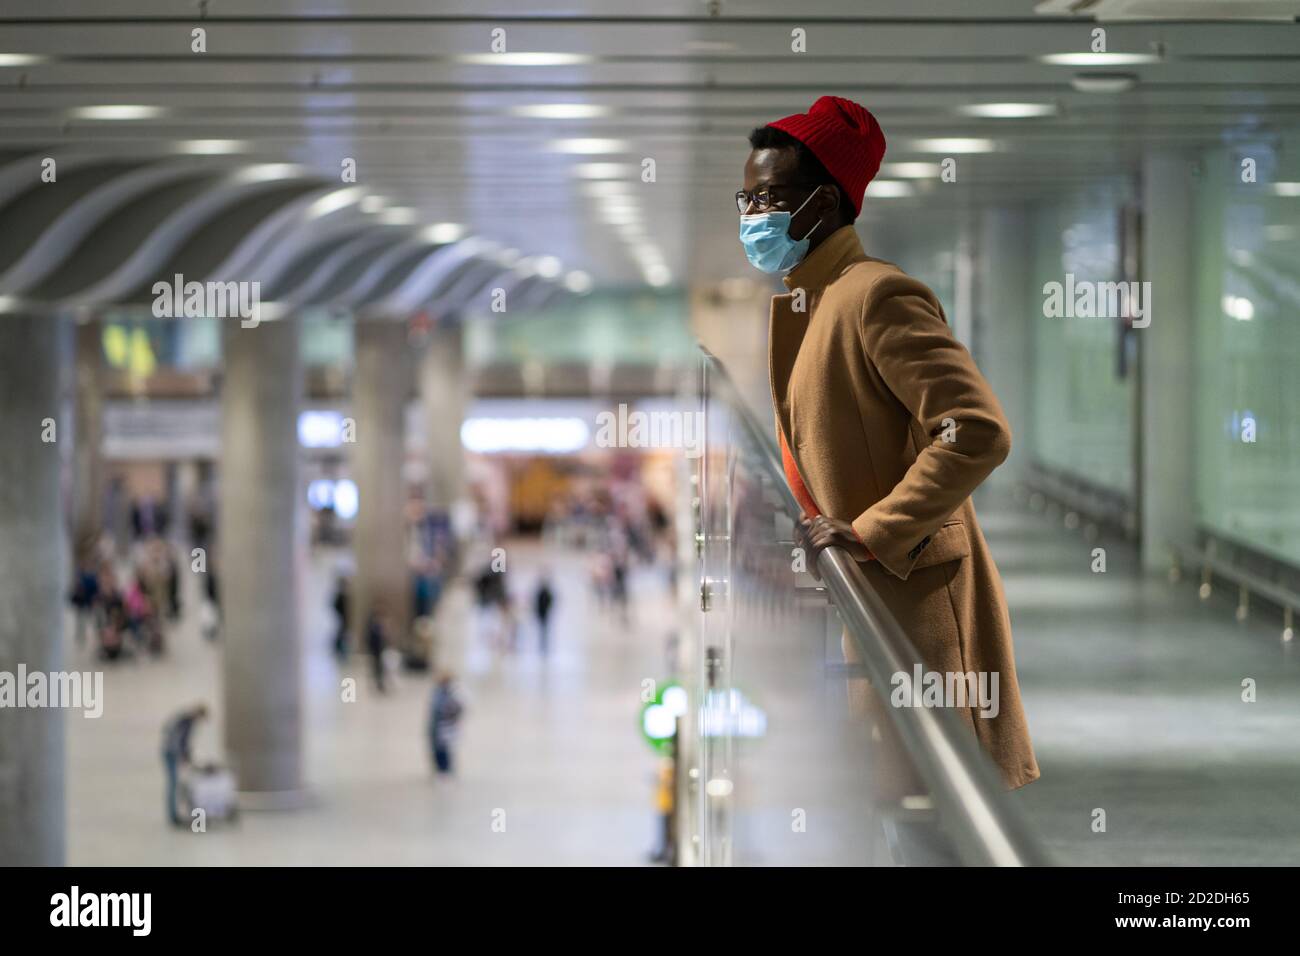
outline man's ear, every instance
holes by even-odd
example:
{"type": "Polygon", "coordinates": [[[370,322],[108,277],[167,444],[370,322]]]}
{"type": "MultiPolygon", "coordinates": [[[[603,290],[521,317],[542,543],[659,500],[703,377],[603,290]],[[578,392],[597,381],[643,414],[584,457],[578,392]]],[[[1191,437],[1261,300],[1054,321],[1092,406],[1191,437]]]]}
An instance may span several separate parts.
{"type": "Polygon", "coordinates": [[[845,200],[838,186],[833,183],[825,184],[817,198],[817,205],[819,213],[824,217],[828,214],[834,213],[841,208],[845,200]]]}

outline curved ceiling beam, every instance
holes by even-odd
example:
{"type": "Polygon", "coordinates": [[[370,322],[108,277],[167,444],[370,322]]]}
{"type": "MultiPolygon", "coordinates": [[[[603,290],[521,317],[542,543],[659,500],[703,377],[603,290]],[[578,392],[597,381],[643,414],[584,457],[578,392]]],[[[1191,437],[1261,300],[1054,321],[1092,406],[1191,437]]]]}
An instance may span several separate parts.
{"type": "Polygon", "coordinates": [[[388,290],[387,294],[370,305],[369,309],[373,314],[404,316],[416,312],[473,260],[479,256],[496,248],[495,244],[476,237],[472,237],[452,244],[436,247],[402,278],[402,282],[388,290]]]}
{"type": "Polygon", "coordinates": [[[514,263],[510,266],[499,265],[497,280],[491,287],[481,290],[464,303],[462,309],[490,308],[497,294],[498,289],[504,293],[504,305],[507,313],[521,311],[527,298],[526,293],[535,281],[548,282],[521,262],[514,263]]]}
{"type": "MultiPolygon", "coordinates": [[[[170,284],[178,275],[185,281],[209,281],[236,250],[278,214],[303,196],[319,189],[319,182],[297,179],[278,180],[266,188],[243,196],[207,218],[178,245],[172,249],[163,262],[145,276],[135,287],[120,295],[116,301],[147,302],[156,298],[152,287],[160,280],[170,284]]],[[[233,275],[233,281],[248,282],[245,276],[233,275]]]]}
{"type": "Polygon", "coordinates": [[[333,298],[334,304],[357,310],[369,301],[383,297],[425,259],[439,248],[426,240],[414,237],[388,248],[366,266],[351,285],[333,298]]]}
{"type": "Polygon", "coordinates": [[[210,175],[214,167],[212,163],[176,162],[129,166],[116,161],[98,165],[82,166],[72,174],[72,181],[60,180],[60,189],[46,191],[64,201],[62,210],[46,209],[41,211],[35,230],[24,229],[15,216],[0,212],[10,229],[32,236],[21,255],[0,273],[0,293],[22,295],[32,290],[66,263],[87,236],[111,216],[142,196],[169,184],[210,175]],[[79,189],[86,179],[92,179],[93,188],[79,189]]]}
{"type": "Polygon", "coordinates": [[[38,297],[78,306],[96,306],[119,301],[152,277],[223,211],[252,197],[273,193],[288,181],[313,182],[297,175],[296,168],[275,164],[258,164],[221,175],[187,180],[158,189],[123,208],[92,231],[72,253],[65,264],[34,291],[38,297]]]}
{"type": "Polygon", "coordinates": [[[264,290],[293,288],[301,281],[303,269],[310,263],[312,268],[332,250],[374,227],[374,221],[352,209],[334,212],[315,221],[308,226],[290,228],[278,239],[267,244],[258,258],[248,269],[250,279],[260,281],[264,290]]]}
{"type": "Polygon", "coordinates": [[[318,237],[324,222],[332,218],[337,222],[347,222],[365,192],[365,187],[322,184],[291,200],[267,217],[213,269],[210,278],[219,281],[237,278],[261,283],[267,270],[264,264],[268,260],[283,256],[285,261],[305,242],[318,237]]]}
{"type": "Polygon", "coordinates": [[[441,317],[457,317],[486,290],[492,287],[503,271],[501,264],[495,258],[475,260],[470,269],[455,278],[448,285],[446,289],[435,292],[425,305],[426,309],[441,317]]]}
{"type": "Polygon", "coordinates": [[[43,161],[47,158],[55,159],[56,175],[63,176],[89,166],[97,166],[125,162],[122,158],[113,159],[84,151],[74,151],[61,146],[60,148],[33,148],[0,154],[0,209],[7,207],[16,197],[34,187],[53,185],[42,181],[43,161]]]}
{"type": "Polygon", "coordinates": [[[311,236],[296,234],[293,242],[286,244],[287,248],[273,255],[273,261],[264,264],[267,275],[261,278],[265,295],[269,300],[290,302],[294,300],[296,290],[311,281],[325,261],[343,247],[377,231],[375,221],[366,218],[334,222],[317,230],[310,230],[311,236]]]}
{"type": "Polygon", "coordinates": [[[332,304],[336,296],[351,288],[368,266],[386,251],[409,237],[409,230],[391,226],[377,226],[357,236],[328,255],[305,281],[279,298],[287,304],[298,306],[309,304],[332,304]]]}

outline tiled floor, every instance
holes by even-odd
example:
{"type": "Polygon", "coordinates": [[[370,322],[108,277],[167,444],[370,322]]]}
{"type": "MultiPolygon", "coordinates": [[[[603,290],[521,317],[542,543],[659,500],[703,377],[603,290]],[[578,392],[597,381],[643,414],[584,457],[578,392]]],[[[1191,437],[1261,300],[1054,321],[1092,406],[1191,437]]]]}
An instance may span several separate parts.
{"type": "Polygon", "coordinates": [[[1300,864],[1300,669],[1295,643],[1282,645],[1280,614],[1262,608],[1244,625],[1234,619],[1235,595],[1219,594],[1203,605],[1189,581],[1175,585],[1136,574],[1132,550],[1112,540],[1091,544],[1053,519],[1009,505],[980,507],[981,522],[1001,570],[1010,603],[1019,674],[1042,778],[1016,795],[1059,862],[1094,865],[1233,865],[1300,864]],[[1107,573],[1092,573],[1092,547],[1107,547],[1107,573]],[[1242,680],[1255,680],[1257,701],[1242,702],[1242,680]],[[1105,810],[1105,832],[1092,832],[1095,809],[1105,810]]]}
{"type": "MultiPolygon", "coordinates": [[[[388,698],[371,694],[365,662],[359,659],[344,671],[357,677],[358,701],[341,703],[338,671],[326,649],[331,626],[326,597],[334,556],[322,555],[312,562],[305,599],[309,612],[306,676],[309,806],[297,811],[244,813],[238,824],[197,833],[165,826],[159,742],[164,716],[200,699],[219,705],[219,648],[202,643],[192,616],[181,624],[166,660],[124,664],[107,670],[104,717],[68,719],[68,862],[75,865],[130,864],[226,865],[231,864],[639,864],[655,843],[654,757],[637,732],[641,680],[656,675],[664,654],[657,620],[668,600],[659,575],[647,571],[634,576],[634,625],[629,628],[598,607],[587,589],[584,559],[576,554],[546,554],[559,588],[550,657],[541,659],[530,623],[522,629],[522,648],[513,655],[492,652],[475,632],[475,616],[463,591],[448,597],[462,626],[450,626],[445,658],[461,676],[468,706],[459,753],[459,777],[450,783],[433,779],[424,732],[430,689],[426,679],[405,676],[388,698]]],[[[542,546],[519,542],[508,545],[511,585],[526,608],[542,546]]],[[[196,756],[217,755],[219,717],[195,739],[196,756]]],[[[70,647],[68,660],[91,666],[70,647]]]]}

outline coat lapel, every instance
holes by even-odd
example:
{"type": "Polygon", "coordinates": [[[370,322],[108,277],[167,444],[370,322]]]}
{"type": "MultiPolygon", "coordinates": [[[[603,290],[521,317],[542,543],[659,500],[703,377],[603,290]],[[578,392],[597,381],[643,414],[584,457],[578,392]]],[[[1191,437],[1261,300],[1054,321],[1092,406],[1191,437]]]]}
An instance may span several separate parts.
{"type": "Polygon", "coordinates": [[[809,312],[795,312],[792,307],[792,294],[774,295],[771,304],[769,338],[769,378],[777,424],[793,453],[793,445],[790,441],[789,381],[798,352],[809,323],[809,312]]]}
{"type": "Polygon", "coordinates": [[[799,350],[812,318],[814,301],[822,289],[851,262],[866,258],[856,230],[852,225],[840,228],[783,279],[790,293],[773,296],[771,305],[769,335],[769,378],[777,424],[793,456],[796,452],[791,436],[790,379],[799,350]],[[795,290],[803,290],[805,301],[803,312],[793,309],[795,290]]]}

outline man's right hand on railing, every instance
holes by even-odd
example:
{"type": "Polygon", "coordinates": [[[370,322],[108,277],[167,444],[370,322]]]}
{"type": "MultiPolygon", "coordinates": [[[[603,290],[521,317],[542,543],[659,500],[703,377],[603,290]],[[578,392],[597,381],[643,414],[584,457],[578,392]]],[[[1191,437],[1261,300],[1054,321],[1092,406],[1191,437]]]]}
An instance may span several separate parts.
{"type": "Polygon", "coordinates": [[[808,565],[811,570],[816,568],[817,559],[821,551],[828,547],[838,547],[844,549],[851,557],[860,562],[873,560],[874,556],[858,536],[850,522],[821,515],[811,519],[805,515],[800,518],[799,531],[808,553],[808,565]]]}

